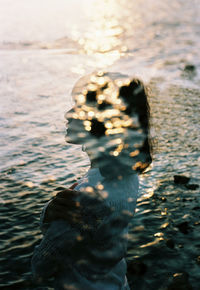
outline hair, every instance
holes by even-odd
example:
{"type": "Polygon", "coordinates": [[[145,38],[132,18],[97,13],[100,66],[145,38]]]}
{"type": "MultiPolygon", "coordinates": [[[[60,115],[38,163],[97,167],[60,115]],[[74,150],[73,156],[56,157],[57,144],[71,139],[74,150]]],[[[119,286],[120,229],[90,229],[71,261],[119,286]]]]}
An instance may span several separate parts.
{"type": "Polygon", "coordinates": [[[142,172],[150,165],[152,161],[152,157],[151,154],[152,148],[150,138],[150,107],[148,101],[148,96],[143,84],[140,80],[136,79],[133,79],[128,86],[123,86],[120,88],[119,95],[123,98],[124,98],[128,105],[127,108],[126,112],[129,116],[132,112],[134,112],[138,114],[139,122],[142,128],[145,135],[146,135],[143,143],[139,150],[141,153],[145,154],[145,163],[147,163],[140,167],[139,166],[137,171],[142,172]]]}
{"type": "MultiPolygon", "coordinates": [[[[89,119],[89,128],[85,127],[90,137],[97,140],[102,146],[103,138],[107,136],[111,139],[115,139],[121,135],[123,143],[112,146],[107,150],[99,151],[94,161],[98,164],[101,174],[105,177],[117,177],[133,173],[133,171],[141,173],[149,166],[152,161],[151,153],[152,149],[150,138],[150,112],[147,92],[142,82],[138,79],[128,80],[127,76],[110,73],[97,73],[90,76],[89,81],[82,78],[73,92],[74,92],[77,108],[84,111],[89,116],[88,110],[93,110],[92,117],[84,117],[83,122],[89,119]],[[120,116],[110,115],[105,117],[105,113],[112,112],[113,109],[120,111],[120,116]],[[108,163],[102,162],[105,158],[109,160],[110,167],[108,163]],[[84,97],[79,102],[80,95],[84,97]],[[131,144],[127,144],[128,139],[131,144]]],[[[88,141],[82,140],[85,145],[89,144],[88,141]]]]}

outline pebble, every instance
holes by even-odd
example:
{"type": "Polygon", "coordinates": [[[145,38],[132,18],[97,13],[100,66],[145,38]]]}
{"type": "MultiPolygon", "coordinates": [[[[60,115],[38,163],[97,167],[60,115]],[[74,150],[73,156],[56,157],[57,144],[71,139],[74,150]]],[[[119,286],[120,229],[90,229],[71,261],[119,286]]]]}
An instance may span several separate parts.
{"type": "Polygon", "coordinates": [[[184,185],[188,183],[190,180],[190,178],[183,175],[174,175],[174,183],[177,184],[184,184],[184,185]]]}
{"type": "Polygon", "coordinates": [[[177,226],[179,229],[179,231],[185,234],[187,234],[189,229],[189,225],[187,221],[186,221],[184,222],[183,222],[177,225],[177,226]]]}
{"type": "Polygon", "coordinates": [[[137,260],[135,260],[131,261],[128,265],[127,273],[128,272],[130,274],[134,275],[141,276],[145,274],[147,270],[147,265],[145,264],[141,261],[137,260]]]}
{"type": "Polygon", "coordinates": [[[192,190],[196,190],[198,187],[199,189],[199,185],[197,184],[187,184],[184,186],[188,189],[192,190]]]}
{"type": "Polygon", "coordinates": [[[175,245],[174,241],[171,239],[167,239],[166,242],[167,247],[173,249],[175,245]]]}
{"type": "Polygon", "coordinates": [[[194,72],[196,69],[196,67],[192,64],[186,64],[184,68],[184,71],[190,72],[194,72]]]}
{"type": "Polygon", "coordinates": [[[196,207],[192,208],[192,210],[200,210],[200,206],[194,206],[196,207]]]}

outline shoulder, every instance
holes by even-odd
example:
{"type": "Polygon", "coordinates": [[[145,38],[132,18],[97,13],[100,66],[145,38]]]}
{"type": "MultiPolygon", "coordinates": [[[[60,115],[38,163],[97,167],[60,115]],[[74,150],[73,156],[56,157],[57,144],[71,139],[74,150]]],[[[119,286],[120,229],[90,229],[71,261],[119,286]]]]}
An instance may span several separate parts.
{"type": "Polygon", "coordinates": [[[112,207],[116,210],[126,210],[133,211],[135,210],[138,193],[139,185],[139,181],[137,173],[132,175],[130,175],[118,180],[106,181],[105,180],[104,186],[104,190],[107,195],[106,203],[111,207],[112,207]]]}
{"type": "Polygon", "coordinates": [[[132,175],[123,176],[115,179],[107,180],[105,179],[102,184],[103,184],[105,190],[107,190],[111,192],[113,191],[116,193],[118,193],[123,196],[123,195],[127,196],[125,195],[135,192],[133,193],[137,193],[138,192],[139,184],[139,179],[137,174],[130,174],[132,175]]]}

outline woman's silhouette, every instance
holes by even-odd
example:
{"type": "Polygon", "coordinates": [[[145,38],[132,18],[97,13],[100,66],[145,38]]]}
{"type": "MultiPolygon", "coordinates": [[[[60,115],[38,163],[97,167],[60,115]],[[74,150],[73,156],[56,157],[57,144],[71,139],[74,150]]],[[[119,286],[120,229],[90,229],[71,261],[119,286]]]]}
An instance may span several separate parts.
{"type": "Polygon", "coordinates": [[[78,184],[74,185],[73,189],[60,192],[45,208],[42,219],[43,239],[39,246],[35,249],[32,261],[32,266],[34,277],[40,281],[54,276],[56,289],[129,289],[126,277],[126,255],[128,227],[135,210],[139,183],[137,174],[144,171],[151,162],[149,135],[149,109],[146,92],[142,82],[136,79],[131,80],[126,76],[113,73],[96,73],[79,80],[72,93],[75,100],[75,106],[65,115],[68,121],[67,142],[83,145],[91,161],[91,168],[78,184]]]}

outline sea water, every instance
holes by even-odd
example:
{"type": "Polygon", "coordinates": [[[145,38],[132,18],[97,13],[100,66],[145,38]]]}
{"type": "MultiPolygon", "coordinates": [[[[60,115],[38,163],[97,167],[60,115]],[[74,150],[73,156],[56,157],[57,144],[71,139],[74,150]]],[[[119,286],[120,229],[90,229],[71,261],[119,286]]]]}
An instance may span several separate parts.
{"type": "Polygon", "coordinates": [[[2,289],[37,289],[36,285],[31,281],[30,262],[34,247],[40,241],[39,216],[45,202],[54,196],[58,190],[68,187],[85,174],[89,167],[89,160],[79,145],[67,145],[65,141],[66,128],[64,115],[74,104],[71,91],[76,81],[83,76],[98,70],[122,73],[142,79],[148,88],[152,116],[151,123],[151,132],[153,143],[153,163],[149,171],[140,177],[141,183],[137,210],[130,230],[128,260],[140,262],[147,271],[139,273],[130,271],[129,278],[132,289],[163,289],[170,283],[176,273],[186,272],[194,289],[199,289],[200,273],[198,258],[200,254],[199,191],[175,185],[173,179],[176,174],[185,175],[191,178],[191,183],[198,185],[200,180],[199,167],[200,157],[199,153],[200,57],[200,2],[196,0],[187,1],[179,0],[172,1],[150,0],[117,0],[74,0],[66,1],[44,0],[24,1],[0,0],[0,17],[1,21],[0,36],[0,96],[1,100],[0,131],[1,140],[0,147],[0,185],[1,189],[0,202],[0,238],[0,285],[2,289]],[[180,224],[185,222],[187,226],[186,233],[180,232],[180,224]],[[167,246],[169,240],[173,241],[173,247],[167,246]]]}

